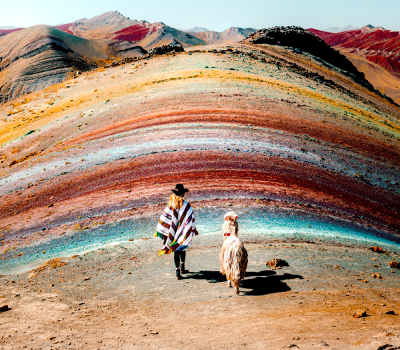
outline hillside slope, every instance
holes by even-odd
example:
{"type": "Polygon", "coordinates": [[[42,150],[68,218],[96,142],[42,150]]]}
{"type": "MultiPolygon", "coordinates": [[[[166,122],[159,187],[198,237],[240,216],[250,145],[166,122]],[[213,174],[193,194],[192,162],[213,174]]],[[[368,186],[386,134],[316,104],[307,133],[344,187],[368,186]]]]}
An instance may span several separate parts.
{"type": "Polygon", "coordinates": [[[366,26],[360,29],[348,31],[340,33],[330,33],[313,29],[308,29],[321,38],[328,44],[337,49],[343,54],[349,57],[359,70],[363,72],[368,80],[381,92],[392,98],[395,102],[399,103],[400,91],[398,87],[400,83],[400,33],[395,31],[386,30],[381,27],[366,26]],[[377,75],[378,69],[375,65],[379,65],[382,69],[377,75]],[[366,61],[377,64],[367,64],[366,61]]]}
{"type": "Polygon", "coordinates": [[[104,65],[117,58],[140,56],[146,53],[143,49],[134,45],[124,42],[112,40],[95,41],[82,38],[69,34],[57,28],[46,26],[37,26],[20,30],[0,38],[0,93],[0,103],[31,92],[36,91],[60,82],[77,71],[87,71],[104,65]]]}
{"type": "Polygon", "coordinates": [[[189,33],[184,32],[168,26],[162,23],[147,23],[136,24],[118,31],[109,37],[115,39],[128,41],[147,49],[169,44],[175,40],[180,42],[185,47],[201,45],[205,45],[206,42],[189,33]]]}
{"type": "Polygon", "coordinates": [[[367,59],[372,62],[378,64],[400,79],[400,32],[385,30],[381,27],[364,27],[358,30],[347,31],[340,33],[331,33],[310,29],[309,30],[324,40],[329,45],[345,52],[356,54],[367,59]]]}
{"type": "Polygon", "coordinates": [[[140,23],[140,22],[136,20],[132,20],[116,11],[111,11],[89,19],[85,18],[69,23],[58,26],[56,27],[71,34],[89,39],[104,39],[108,38],[113,34],[118,31],[124,28],[140,23]]]}
{"type": "Polygon", "coordinates": [[[219,233],[226,211],[234,209],[241,218],[241,232],[295,240],[322,241],[334,244],[390,245],[400,241],[400,186],[398,178],[400,171],[400,108],[359,83],[354,76],[330,66],[314,57],[278,45],[231,44],[223,46],[205,46],[193,48],[181,53],[144,58],[137,62],[86,74],[52,88],[0,106],[0,192],[0,227],[2,238],[1,266],[5,269],[37,264],[39,260],[72,255],[128,240],[152,237],[157,221],[172,188],[180,182],[190,189],[190,200],[196,210],[196,224],[200,233],[219,233]]]}
{"type": "Polygon", "coordinates": [[[382,93],[392,98],[395,103],[400,104],[400,79],[394,76],[381,66],[370,61],[368,59],[356,54],[345,53],[349,59],[357,68],[359,70],[365,74],[365,78],[378,90],[382,93]]]}
{"type": "Polygon", "coordinates": [[[15,28],[11,29],[0,29],[0,37],[13,32],[23,29],[24,28],[15,28]]]}

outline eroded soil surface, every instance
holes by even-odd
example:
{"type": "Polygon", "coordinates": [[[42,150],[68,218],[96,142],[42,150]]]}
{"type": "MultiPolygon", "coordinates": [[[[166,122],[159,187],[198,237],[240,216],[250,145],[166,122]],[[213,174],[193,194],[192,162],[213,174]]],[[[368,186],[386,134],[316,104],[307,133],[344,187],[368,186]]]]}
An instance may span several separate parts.
{"type": "Polygon", "coordinates": [[[156,252],[160,242],[156,239],[140,240],[117,246],[111,246],[79,256],[61,259],[68,264],[57,268],[47,268],[36,276],[29,278],[29,272],[1,277],[1,305],[7,304],[10,310],[0,313],[0,349],[253,349],[392,349],[400,346],[400,287],[399,270],[392,270],[388,264],[391,260],[400,260],[397,253],[378,253],[365,249],[327,246],[314,244],[260,241],[249,235],[241,236],[249,253],[249,263],[246,277],[237,296],[219,273],[218,255],[221,237],[217,235],[200,235],[187,255],[187,267],[190,271],[182,280],[176,281],[172,256],[157,256],[156,252]],[[272,258],[282,258],[290,264],[273,271],[265,263],[272,258]],[[367,315],[359,318],[352,317],[359,309],[367,315]]]}

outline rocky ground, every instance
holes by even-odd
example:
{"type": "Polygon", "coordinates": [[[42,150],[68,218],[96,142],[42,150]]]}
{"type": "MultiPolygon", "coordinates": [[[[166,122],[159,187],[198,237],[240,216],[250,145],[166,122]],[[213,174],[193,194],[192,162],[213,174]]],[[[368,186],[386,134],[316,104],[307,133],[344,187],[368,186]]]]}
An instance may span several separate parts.
{"type": "Polygon", "coordinates": [[[247,273],[237,297],[219,273],[218,255],[221,237],[217,235],[200,235],[188,255],[187,267],[190,271],[181,281],[175,280],[172,256],[157,256],[156,252],[160,242],[156,239],[143,239],[116,246],[110,246],[78,256],[60,259],[67,264],[56,268],[48,267],[29,279],[30,272],[0,277],[2,305],[8,305],[9,310],[0,313],[0,349],[249,349],[400,349],[400,288],[399,270],[391,269],[388,264],[393,260],[400,260],[397,253],[377,253],[367,249],[272,241],[262,241],[250,235],[242,236],[250,255],[247,273]],[[282,258],[290,265],[273,271],[265,263],[272,258],[282,258]],[[363,317],[353,317],[358,311],[363,317]]]}

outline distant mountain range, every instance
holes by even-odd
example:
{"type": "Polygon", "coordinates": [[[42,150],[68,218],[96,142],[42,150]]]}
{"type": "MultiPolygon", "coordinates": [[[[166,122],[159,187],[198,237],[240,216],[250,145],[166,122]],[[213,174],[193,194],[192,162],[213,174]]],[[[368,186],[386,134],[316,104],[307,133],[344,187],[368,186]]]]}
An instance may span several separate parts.
{"type": "MultiPolygon", "coordinates": [[[[148,50],[177,41],[184,47],[212,44],[235,43],[248,37],[257,29],[249,28],[231,27],[221,32],[213,31],[200,27],[195,27],[184,31],[173,28],[161,22],[150,23],[144,20],[140,21],[126,17],[114,10],[89,19],[85,18],[69,23],[53,26],[36,26],[28,28],[3,27],[0,31],[0,103],[27,93],[41,89],[61,81],[77,71],[85,71],[109,64],[113,61],[131,57],[138,57],[146,54],[148,50]]],[[[325,31],[308,29],[328,44],[348,54],[357,55],[384,68],[396,77],[400,78],[400,41],[399,32],[385,30],[384,28],[368,25],[356,30],[352,25],[342,28],[333,27],[325,31]]]]}
{"type": "Polygon", "coordinates": [[[343,28],[339,27],[331,27],[324,30],[326,32],[336,33],[345,31],[354,30],[358,29],[359,28],[351,25],[347,25],[347,26],[343,28]]]}
{"type": "Polygon", "coordinates": [[[225,43],[233,42],[237,42],[246,38],[250,34],[256,31],[256,29],[252,28],[231,27],[222,32],[210,31],[201,31],[191,32],[192,35],[205,42],[208,44],[225,43]]]}
{"type": "Polygon", "coordinates": [[[214,43],[235,42],[246,37],[253,29],[232,27],[220,33],[209,31],[204,28],[193,28],[193,33],[172,28],[161,22],[151,23],[128,18],[117,12],[111,11],[90,19],[83,18],[73,22],[54,26],[35,26],[27,28],[15,28],[0,29],[0,103],[4,102],[30,92],[42,89],[59,82],[79,71],[86,71],[109,64],[113,61],[130,57],[139,57],[147,53],[147,50],[177,41],[185,47],[214,43]]]}
{"type": "Polygon", "coordinates": [[[209,31],[207,28],[198,27],[197,26],[195,27],[190,29],[184,30],[182,31],[195,33],[209,31]]]}
{"type": "Polygon", "coordinates": [[[400,102],[400,85],[397,80],[385,79],[380,78],[386,73],[377,74],[377,67],[380,66],[390,73],[396,78],[400,78],[400,32],[387,30],[382,27],[375,27],[370,24],[359,29],[337,33],[333,33],[312,29],[308,29],[318,36],[331,46],[348,56],[359,70],[363,71],[367,79],[382,92],[384,92],[398,103],[400,102]],[[365,62],[371,62],[375,64],[366,65],[365,62]]]}
{"type": "MultiPolygon", "coordinates": [[[[186,30],[179,30],[171,27],[161,22],[150,23],[143,20],[140,21],[128,18],[115,11],[111,11],[90,19],[85,18],[77,20],[73,22],[54,26],[57,28],[68,33],[87,39],[100,40],[120,40],[129,42],[147,49],[168,44],[174,40],[179,41],[184,47],[217,43],[236,42],[245,38],[257,29],[251,28],[247,28],[231,27],[222,32],[211,31],[206,28],[196,27],[186,30]]],[[[17,28],[4,27],[4,29],[0,29],[0,36],[8,34],[21,29],[17,28]]]]}
{"type": "Polygon", "coordinates": [[[147,49],[168,44],[174,40],[178,41],[185,47],[205,44],[205,42],[190,34],[168,26],[161,22],[150,23],[146,21],[139,21],[130,19],[117,12],[108,12],[90,19],[84,19],[58,26],[58,28],[71,34],[89,39],[110,39],[126,41],[133,43],[147,49]]]}
{"type": "Polygon", "coordinates": [[[114,60],[129,57],[139,57],[147,52],[143,48],[129,42],[109,39],[99,40],[88,39],[76,36],[54,27],[41,25],[19,30],[0,37],[0,103],[4,102],[24,94],[41,89],[60,82],[78,71],[87,71],[108,64],[114,60]]]}

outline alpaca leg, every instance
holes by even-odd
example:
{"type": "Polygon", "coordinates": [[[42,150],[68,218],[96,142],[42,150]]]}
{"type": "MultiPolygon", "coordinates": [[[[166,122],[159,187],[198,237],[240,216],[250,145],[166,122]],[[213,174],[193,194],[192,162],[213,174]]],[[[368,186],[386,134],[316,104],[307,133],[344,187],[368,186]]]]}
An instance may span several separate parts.
{"type": "Polygon", "coordinates": [[[239,282],[235,281],[234,282],[234,287],[236,294],[239,294],[239,288],[240,280],[239,282]]]}
{"type": "Polygon", "coordinates": [[[228,280],[228,287],[232,287],[232,284],[230,280],[228,280]]]}

